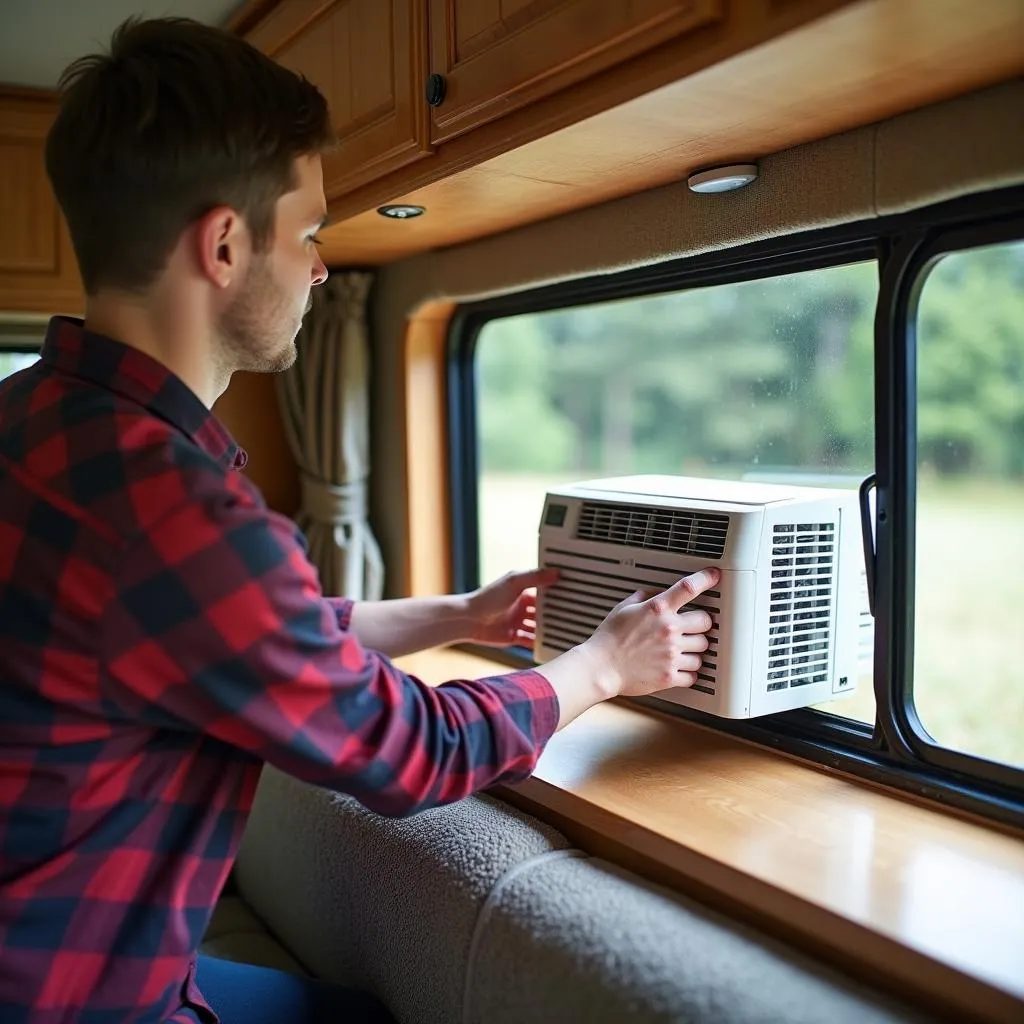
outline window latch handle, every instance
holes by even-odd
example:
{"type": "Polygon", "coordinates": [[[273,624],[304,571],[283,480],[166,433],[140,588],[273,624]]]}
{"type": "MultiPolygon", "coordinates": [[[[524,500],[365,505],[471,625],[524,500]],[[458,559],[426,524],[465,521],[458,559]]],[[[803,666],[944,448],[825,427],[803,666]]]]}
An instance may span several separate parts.
{"type": "Polygon", "coordinates": [[[876,563],[876,557],[870,500],[870,491],[877,488],[877,481],[876,474],[871,474],[864,479],[859,488],[859,496],[862,536],[867,584],[869,608],[871,615],[875,617],[876,563]]]}

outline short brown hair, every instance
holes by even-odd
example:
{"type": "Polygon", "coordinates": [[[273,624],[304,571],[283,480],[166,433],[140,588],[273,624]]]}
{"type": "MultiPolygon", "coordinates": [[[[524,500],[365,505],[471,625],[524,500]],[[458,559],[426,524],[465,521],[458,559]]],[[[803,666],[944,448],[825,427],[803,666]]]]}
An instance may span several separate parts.
{"type": "Polygon", "coordinates": [[[182,231],[210,209],[227,204],[245,217],[257,249],[264,249],[272,239],[276,200],[295,187],[294,158],[324,151],[333,141],[326,102],[314,85],[268,58],[236,35],[183,18],[142,20],[131,18],[114,31],[109,53],[85,56],[72,63],[61,76],[62,103],[46,142],[46,170],[68,225],[87,295],[109,286],[130,291],[144,290],[159,275],[182,231]]]}

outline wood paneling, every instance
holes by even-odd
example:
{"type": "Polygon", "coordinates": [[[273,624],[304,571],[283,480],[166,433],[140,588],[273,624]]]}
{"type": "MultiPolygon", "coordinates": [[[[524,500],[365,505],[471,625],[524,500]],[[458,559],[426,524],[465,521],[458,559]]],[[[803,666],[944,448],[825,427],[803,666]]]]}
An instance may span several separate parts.
{"type": "Polygon", "coordinates": [[[70,238],[46,174],[44,160],[45,138],[56,112],[55,98],[51,95],[35,94],[26,90],[4,90],[0,95],[0,311],[47,313],[81,313],[84,299],[70,238]]]}
{"type": "Polygon", "coordinates": [[[242,31],[250,44],[270,55],[276,55],[327,13],[337,4],[338,0],[255,0],[253,8],[247,12],[243,10],[240,14],[235,31],[242,31]]]}
{"type": "Polygon", "coordinates": [[[822,5],[810,0],[790,0],[774,18],[750,19],[740,35],[732,35],[699,53],[681,53],[673,70],[680,80],[635,99],[470,166],[474,149],[503,145],[518,133],[570,116],[572,104],[586,108],[589,92],[603,82],[608,93],[629,88],[622,76],[648,74],[661,53],[611,72],[445,144],[422,171],[441,174],[441,163],[460,168],[447,178],[408,191],[397,176],[341,198],[331,211],[344,219],[325,230],[323,256],[329,264],[387,263],[419,252],[463,242],[681,179],[696,168],[739,159],[751,159],[872,122],[1024,73],[1024,5],[1018,0],[891,0],[850,4],[757,47],[760,37],[822,5]],[[371,209],[388,200],[425,205],[428,214],[414,220],[387,223],[371,209]]]}
{"type": "Polygon", "coordinates": [[[0,271],[24,271],[54,274],[58,271],[58,215],[57,206],[42,164],[42,152],[38,140],[11,138],[0,135],[0,224],[4,225],[0,237],[0,271]]]}
{"type": "Polygon", "coordinates": [[[452,302],[435,302],[422,307],[408,324],[404,358],[404,391],[402,407],[405,412],[404,435],[407,472],[407,492],[416,514],[408,517],[407,549],[409,553],[404,593],[408,595],[446,594],[451,589],[450,524],[447,442],[447,413],[445,348],[449,324],[455,307],[452,302]]]}
{"type": "Polygon", "coordinates": [[[415,0],[305,0],[294,5],[282,4],[248,36],[249,40],[275,57],[279,63],[305,76],[321,90],[328,102],[339,146],[324,158],[325,191],[329,199],[419,159],[430,152],[429,133],[423,90],[427,74],[426,27],[423,6],[415,0]]]}
{"type": "Polygon", "coordinates": [[[725,18],[725,0],[636,0],[628,4],[610,4],[603,0],[436,0],[430,0],[431,72],[445,76],[448,91],[444,102],[432,111],[432,141],[443,141],[538,99],[673,38],[725,18]]]}
{"type": "MultiPolygon", "coordinates": [[[[984,827],[693,724],[617,701],[592,708],[551,740],[530,780],[499,793],[554,824],[585,848],[741,914],[907,998],[917,999],[953,1019],[1019,1021],[1024,1013],[1024,844],[1019,837],[984,827]]],[[[400,658],[400,667],[434,684],[453,678],[476,678],[505,670],[492,661],[449,649],[400,658]]]]}
{"type": "Polygon", "coordinates": [[[293,516],[299,507],[300,489],[298,470],[287,443],[276,391],[274,374],[235,373],[228,388],[215,405],[213,410],[247,454],[248,462],[244,472],[262,492],[269,508],[284,515],[293,516]]]}

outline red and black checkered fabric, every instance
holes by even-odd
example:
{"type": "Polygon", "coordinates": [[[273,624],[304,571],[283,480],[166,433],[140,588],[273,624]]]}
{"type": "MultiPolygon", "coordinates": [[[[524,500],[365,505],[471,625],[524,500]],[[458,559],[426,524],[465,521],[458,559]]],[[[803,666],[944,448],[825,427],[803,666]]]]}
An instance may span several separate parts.
{"type": "Polygon", "coordinates": [[[324,597],[293,522],[268,510],[256,489],[239,470],[246,460],[227,432],[184,383],[143,353],[59,317],[51,322],[40,362],[0,383],[0,1021],[39,1024],[215,1020],[192,982],[196,951],[233,860],[264,761],[305,780],[352,794],[376,812],[397,816],[458,799],[497,780],[526,777],[557,723],[557,701],[547,681],[533,671],[430,688],[363,647],[348,627],[351,603],[324,597]]]}

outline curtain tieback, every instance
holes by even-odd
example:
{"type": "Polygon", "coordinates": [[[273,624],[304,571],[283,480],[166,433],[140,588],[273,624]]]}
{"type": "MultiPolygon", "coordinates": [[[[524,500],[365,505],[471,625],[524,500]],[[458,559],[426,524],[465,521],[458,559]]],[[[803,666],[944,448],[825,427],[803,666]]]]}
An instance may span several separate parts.
{"type": "Polygon", "coordinates": [[[365,478],[342,485],[333,485],[302,473],[301,479],[302,495],[302,509],[313,520],[333,525],[341,525],[361,523],[366,519],[366,495],[365,478]]]}

